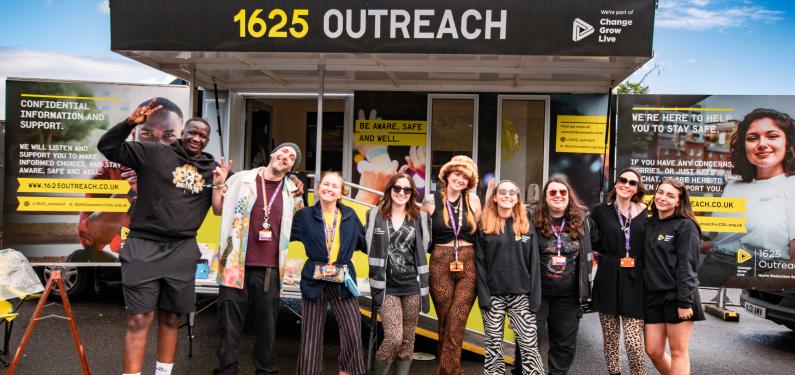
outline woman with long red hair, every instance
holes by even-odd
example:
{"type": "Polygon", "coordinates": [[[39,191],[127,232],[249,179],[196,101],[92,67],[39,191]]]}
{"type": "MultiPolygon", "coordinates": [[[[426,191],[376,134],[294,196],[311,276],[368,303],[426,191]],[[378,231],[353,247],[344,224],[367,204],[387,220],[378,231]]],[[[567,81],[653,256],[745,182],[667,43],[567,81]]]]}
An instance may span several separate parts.
{"type": "Polygon", "coordinates": [[[493,193],[487,196],[485,208],[481,220],[480,230],[476,236],[476,252],[478,283],[478,299],[481,309],[486,339],[484,374],[505,374],[505,366],[503,358],[503,333],[506,314],[510,317],[520,350],[522,374],[543,374],[543,364],[537,348],[537,330],[536,317],[541,301],[541,286],[537,235],[530,221],[521,198],[518,186],[513,181],[503,180],[495,184],[493,193]]]}

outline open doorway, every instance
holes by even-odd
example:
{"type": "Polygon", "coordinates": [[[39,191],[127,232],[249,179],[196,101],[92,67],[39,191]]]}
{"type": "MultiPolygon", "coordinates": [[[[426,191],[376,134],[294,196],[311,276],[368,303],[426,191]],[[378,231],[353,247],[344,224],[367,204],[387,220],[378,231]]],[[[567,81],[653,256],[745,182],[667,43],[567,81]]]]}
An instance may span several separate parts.
{"type": "MultiPolygon", "coordinates": [[[[247,170],[268,164],[270,154],[275,146],[285,142],[296,143],[302,150],[302,160],[295,170],[313,173],[315,166],[315,155],[317,112],[317,99],[309,98],[250,98],[246,98],[246,116],[245,161],[244,166],[247,170]]],[[[321,165],[323,170],[333,170],[342,171],[346,99],[328,98],[323,103],[324,109],[321,165]]]]}
{"type": "Polygon", "coordinates": [[[245,138],[248,140],[245,165],[247,169],[266,165],[273,146],[274,147],[271,129],[272,108],[269,104],[251,100],[247,102],[246,105],[248,136],[245,138]]]}

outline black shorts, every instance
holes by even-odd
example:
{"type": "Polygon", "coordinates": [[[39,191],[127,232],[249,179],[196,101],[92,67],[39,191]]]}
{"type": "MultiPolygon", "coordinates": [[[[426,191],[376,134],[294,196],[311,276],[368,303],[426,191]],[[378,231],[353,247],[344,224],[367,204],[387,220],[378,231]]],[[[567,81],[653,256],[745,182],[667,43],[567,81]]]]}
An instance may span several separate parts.
{"type": "MultiPolygon", "coordinates": [[[[652,324],[663,323],[676,324],[685,321],[679,318],[678,313],[678,300],[676,291],[647,291],[645,297],[645,324],[652,324]]],[[[697,321],[706,320],[698,291],[696,291],[692,307],[693,311],[693,317],[686,320],[691,321],[697,321]]]]}
{"type": "Polygon", "coordinates": [[[195,311],[195,277],[196,263],[201,255],[195,238],[166,242],[155,241],[139,238],[128,238],[120,253],[123,291],[126,311],[131,314],[144,313],[161,310],[179,313],[188,313],[195,311]]]}

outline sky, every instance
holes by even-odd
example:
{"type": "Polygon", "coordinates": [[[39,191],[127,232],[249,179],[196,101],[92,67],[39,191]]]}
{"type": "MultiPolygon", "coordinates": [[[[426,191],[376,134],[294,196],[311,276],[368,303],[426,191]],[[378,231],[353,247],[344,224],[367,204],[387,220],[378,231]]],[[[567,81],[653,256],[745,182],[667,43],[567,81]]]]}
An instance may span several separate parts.
{"type": "MultiPolygon", "coordinates": [[[[633,83],[642,79],[653,94],[724,94],[795,95],[795,75],[792,71],[795,59],[795,0],[659,0],[654,29],[654,58],[629,78],[633,83]]],[[[0,0],[0,120],[5,118],[5,77],[22,77],[144,83],[169,83],[173,77],[110,51],[110,22],[108,0],[0,0]]]]}

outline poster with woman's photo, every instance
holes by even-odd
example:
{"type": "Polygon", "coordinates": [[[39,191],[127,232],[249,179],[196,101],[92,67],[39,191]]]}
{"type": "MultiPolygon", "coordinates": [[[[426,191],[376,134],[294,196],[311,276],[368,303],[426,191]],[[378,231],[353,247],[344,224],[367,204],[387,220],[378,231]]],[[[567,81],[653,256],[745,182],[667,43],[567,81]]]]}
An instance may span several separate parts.
{"type": "Polygon", "coordinates": [[[795,96],[673,95],[620,95],[618,101],[617,168],[632,167],[641,172],[646,190],[653,193],[663,177],[674,177],[685,183],[691,193],[693,208],[702,231],[701,258],[699,265],[699,279],[702,286],[743,288],[795,290],[795,121],[795,96]]]}

